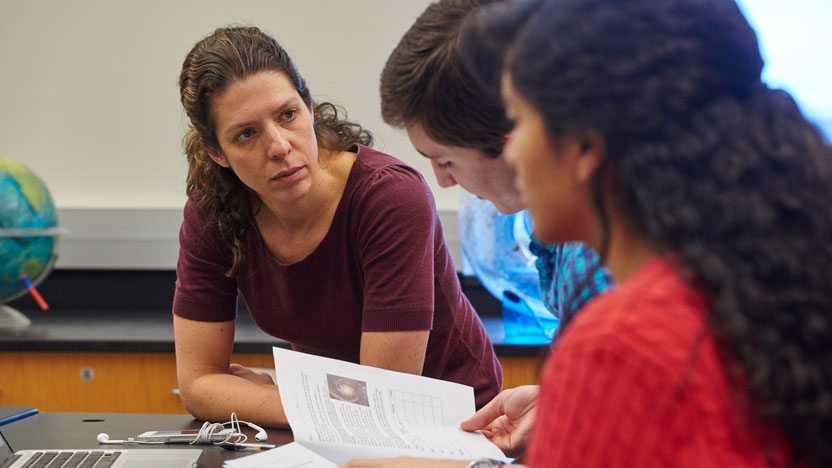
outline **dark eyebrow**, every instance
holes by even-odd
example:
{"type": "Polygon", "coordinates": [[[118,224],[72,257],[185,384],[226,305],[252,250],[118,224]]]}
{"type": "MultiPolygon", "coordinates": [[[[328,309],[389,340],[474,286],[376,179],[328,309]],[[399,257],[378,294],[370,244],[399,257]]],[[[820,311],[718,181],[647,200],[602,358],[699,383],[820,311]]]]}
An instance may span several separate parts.
{"type": "MultiPolygon", "coordinates": [[[[291,107],[297,105],[305,105],[300,97],[301,96],[293,95],[281,102],[277,107],[279,110],[279,112],[285,112],[286,108],[291,107]]],[[[233,138],[239,130],[251,126],[253,123],[253,121],[244,121],[235,124],[229,127],[223,132],[225,135],[229,135],[233,138]]]]}

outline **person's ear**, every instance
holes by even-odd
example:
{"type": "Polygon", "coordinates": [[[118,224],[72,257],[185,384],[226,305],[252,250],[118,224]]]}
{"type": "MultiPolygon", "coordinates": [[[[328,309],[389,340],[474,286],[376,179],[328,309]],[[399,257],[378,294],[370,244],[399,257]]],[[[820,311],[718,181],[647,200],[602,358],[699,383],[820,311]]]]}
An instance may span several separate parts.
{"type": "Polygon", "coordinates": [[[576,168],[576,175],[579,181],[583,183],[590,183],[594,178],[601,167],[603,160],[606,156],[606,147],[604,138],[598,131],[591,131],[581,137],[579,142],[580,146],[576,168]]]}
{"type": "Polygon", "coordinates": [[[230,168],[230,165],[224,155],[217,151],[206,149],[207,154],[211,157],[212,160],[222,167],[226,168],[230,168]]]}

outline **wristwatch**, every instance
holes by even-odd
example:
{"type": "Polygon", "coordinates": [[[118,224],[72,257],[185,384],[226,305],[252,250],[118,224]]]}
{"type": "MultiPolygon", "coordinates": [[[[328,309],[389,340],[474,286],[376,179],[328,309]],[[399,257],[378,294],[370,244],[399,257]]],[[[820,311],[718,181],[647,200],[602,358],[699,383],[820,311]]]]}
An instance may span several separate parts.
{"type": "Polygon", "coordinates": [[[506,465],[502,462],[494,459],[486,458],[479,458],[481,459],[472,460],[465,468],[498,468],[506,465]]]}

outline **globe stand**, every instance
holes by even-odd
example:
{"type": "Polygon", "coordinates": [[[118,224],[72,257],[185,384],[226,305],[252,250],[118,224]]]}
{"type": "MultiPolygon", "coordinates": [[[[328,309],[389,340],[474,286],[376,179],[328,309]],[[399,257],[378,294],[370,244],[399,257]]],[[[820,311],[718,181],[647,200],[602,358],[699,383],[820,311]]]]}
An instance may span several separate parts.
{"type": "MultiPolygon", "coordinates": [[[[18,310],[3,303],[9,302],[22,296],[28,293],[28,290],[24,290],[17,293],[0,299],[0,330],[19,330],[30,326],[32,322],[28,317],[18,310]]],[[[45,267],[41,271],[31,282],[33,286],[37,286],[42,283],[51,272],[57,260],[57,255],[53,253],[45,267]]],[[[65,232],[65,230],[58,228],[57,232],[65,232]]],[[[57,236],[56,238],[56,246],[57,244],[57,236]]]]}
{"type": "Polygon", "coordinates": [[[18,310],[6,305],[0,305],[0,330],[17,330],[25,328],[31,325],[31,320],[18,310]]]}

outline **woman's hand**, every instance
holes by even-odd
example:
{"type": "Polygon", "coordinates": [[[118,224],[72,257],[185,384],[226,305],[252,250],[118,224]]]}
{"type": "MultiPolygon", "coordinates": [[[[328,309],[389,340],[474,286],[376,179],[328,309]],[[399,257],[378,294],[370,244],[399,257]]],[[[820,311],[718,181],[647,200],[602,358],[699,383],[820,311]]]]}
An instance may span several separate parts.
{"type": "Polygon", "coordinates": [[[230,363],[229,372],[232,375],[243,378],[252,382],[265,385],[274,385],[275,383],[270,374],[256,372],[240,364],[234,363],[230,363]]]}
{"type": "Polygon", "coordinates": [[[229,364],[233,350],[235,325],[234,321],[224,322],[200,322],[173,315],[178,383],[181,399],[187,411],[197,418],[206,421],[227,421],[233,411],[239,418],[259,425],[284,428],[288,426],[278,388],[272,381],[271,376],[261,374],[238,364],[229,364]]]}
{"type": "Polygon", "coordinates": [[[461,429],[468,431],[481,431],[490,441],[496,445],[509,457],[521,457],[525,451],[527,442],[533,427],[539,391],[539,385],[526,385],[503,391],[472,416],[460,424],[461,429]]]}

